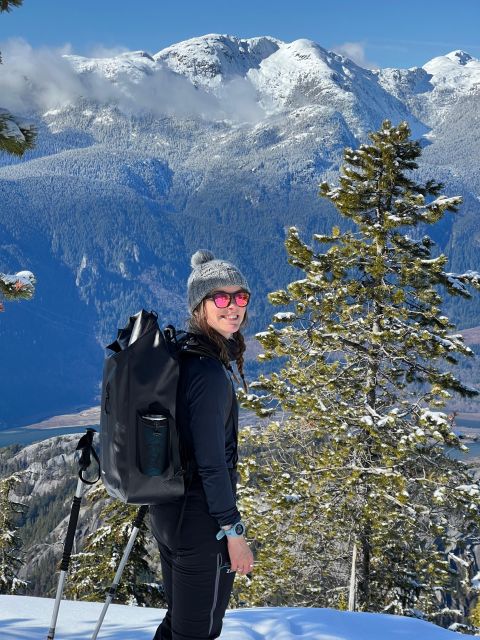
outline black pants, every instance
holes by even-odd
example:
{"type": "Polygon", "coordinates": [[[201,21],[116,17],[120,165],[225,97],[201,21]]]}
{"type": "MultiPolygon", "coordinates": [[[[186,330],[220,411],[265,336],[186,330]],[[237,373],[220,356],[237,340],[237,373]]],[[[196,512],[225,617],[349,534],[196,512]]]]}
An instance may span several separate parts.
{"type": "Polygon", "coordinates": [[[154,636],[154,640],[208,640],[218,638],[221,632],[223,619],[229,601],[235,574],[227,572],[230,566],[226,539],[216,541],[216,534],[219,528],[217,522],[209,515],[203,489],[195,482],[187,493],[186,501],[180,528],[178,524],[182,508],[182,501],[175,505],[158,505],[149,507],[152,530],[159,544],[163,580],[168,607],[165,617],[154,636]]]}

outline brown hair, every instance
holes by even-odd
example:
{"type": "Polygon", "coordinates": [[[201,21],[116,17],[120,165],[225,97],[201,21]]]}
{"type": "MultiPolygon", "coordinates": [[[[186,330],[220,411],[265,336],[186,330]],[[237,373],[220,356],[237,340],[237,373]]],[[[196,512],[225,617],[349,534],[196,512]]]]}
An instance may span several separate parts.
{"type": "MultiPolygon", "coordinates": [[[[193,311],[188,321],[187,329],[193,333],[200,333],[204,335],[218,348],[221,361],[232,374],[237,382],[239,381],[231,366],[228,352],[224,337],[208,324],[205,309],[205,298],[197,306],[193,311]]],[[[245,392],[249,391],[247,385],[244,375],[244,354],[246,346],[244,337],[240,330],[233,334],[233,338],[236,342],[237,348],[235,362],[242,381],[245,392]]],[[[247,322],[247,310],[240,327],[243,328],[247,322]]]]}

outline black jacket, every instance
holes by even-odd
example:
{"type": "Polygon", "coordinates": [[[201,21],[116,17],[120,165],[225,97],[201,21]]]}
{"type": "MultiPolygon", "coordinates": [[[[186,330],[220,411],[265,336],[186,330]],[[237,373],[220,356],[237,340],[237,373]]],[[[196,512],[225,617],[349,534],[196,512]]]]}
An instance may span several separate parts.
{"type": "MultiPolygon", "coordinates": [[[[190,335],[182,347],[182,352],[177,400],[177,422],[182,450],[187,461],[194,470],[193,484],[200,482],[204,492],[210,515],[215,518],[220,526],[237,522],[241,517],[236,505],[236,479],[238,416],[238,406],[230,374],[220,360],[218,349],[205,335],[190,335]]],[[[231,354],[233,345],[230,341],[225,341],[231,354]]]]}

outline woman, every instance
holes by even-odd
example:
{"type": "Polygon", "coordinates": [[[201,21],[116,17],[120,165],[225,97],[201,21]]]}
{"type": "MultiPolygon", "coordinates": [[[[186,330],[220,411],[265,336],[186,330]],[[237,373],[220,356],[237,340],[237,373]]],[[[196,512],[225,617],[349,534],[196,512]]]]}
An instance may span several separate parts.
{"type": "Polygon", "coordinates": [[[196,251],[191,260],[192,272],[188,280],[189,332],[183,346],[177,400],[177,420],[184,459],[188,469],[186,496],[177,503],[150,507],[152,530],[159,544],[163,577],[168,610],[153,640],[196,640],[217,638],[220,634],[236,571],[244,575],[252,571],[253,556],[244,536],[244,528],[236,503],[236,482],[238,407],[231,378],[233,372],[230,362],[235,360],[244,384],[243,367],[244,340],[240,330],[246,320],[246,309],[250,295],[248,284],[241,272],[231,263],[216,259],[210,251],[196,251]]]}

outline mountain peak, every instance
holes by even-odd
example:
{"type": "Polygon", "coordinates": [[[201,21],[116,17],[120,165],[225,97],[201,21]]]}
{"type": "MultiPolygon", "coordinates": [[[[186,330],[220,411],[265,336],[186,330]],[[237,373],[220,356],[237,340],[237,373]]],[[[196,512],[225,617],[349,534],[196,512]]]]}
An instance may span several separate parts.
{"type": "Polygon", "coordinates": [[[210,85],[218,83],[221,78],[226,78],[238,75],[244,76],[251,68],[258,68],[261,62],[277,50],[282,43],[281,41],[269,36],[241,39],[234,36],[223,34],[208,34],[203,36],[192,38],[165,48],[154,55],[154,60],[163,62],[173,71],[189,77],[192,81],[210,85]]]}
{"type": "Polygon", "coordinates": [[[445,55],[445,57],[461,65],[465,65],[469,62],[474,59],[470,54],[462,50],[455,50],[445,55]]]}
{"type": "Polygon", "coordinates": [[[461,50],[455,50],[445,55],[436,57],[424,64],[423,69],[432,76],[430,81],[432,85],[453,94],[464,93],[464,94],[473,93],[478,94],[478,89],[480,82],[480,61],[469,54],[461,50]]]}

